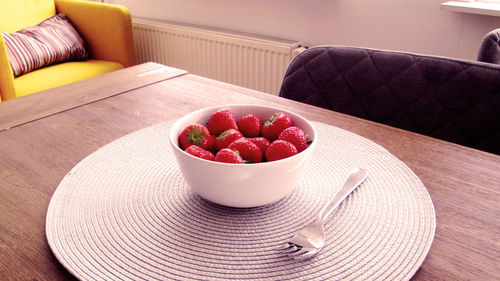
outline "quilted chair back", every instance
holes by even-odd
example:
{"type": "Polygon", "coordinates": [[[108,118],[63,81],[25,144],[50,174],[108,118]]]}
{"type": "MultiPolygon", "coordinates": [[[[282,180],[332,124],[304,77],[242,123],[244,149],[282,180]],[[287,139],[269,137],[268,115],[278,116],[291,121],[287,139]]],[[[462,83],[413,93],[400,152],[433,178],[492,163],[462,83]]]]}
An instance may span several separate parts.
{"type": "Polygon", "coordinates": [[[467,146],[494,153],[500,154],[500,65],[398,52],[339,46],[323,46],[309,49],[298,55],[290,64],[285,75],[280,92],[280,96],[411,131],[467,146]]]}
{"type": "Polygon", "coordinates": [[[483,39],[483,41],[480,47],[477,60],[480,61],[490,63],[500,64],[500,29],[496,29],[488,33],[483,39]]]}

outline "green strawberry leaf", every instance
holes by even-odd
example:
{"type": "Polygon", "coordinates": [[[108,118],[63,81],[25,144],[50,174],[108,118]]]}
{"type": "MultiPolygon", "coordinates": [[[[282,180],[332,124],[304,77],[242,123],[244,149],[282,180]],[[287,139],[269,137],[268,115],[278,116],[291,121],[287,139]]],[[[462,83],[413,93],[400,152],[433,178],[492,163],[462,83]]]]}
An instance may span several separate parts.
{"type": "Polygon", "coordinates": [[[188,130],[188,135],[187,133],[188,138],[188,142],[190,142],[196,145],[198,145],[202,144],[205,139],[206,139],[204,135],[207,133],[201,129],[194,126],[192,126],[191,129],[188,130]]]}
{"type": "Polygon", "coordinates": [[[217,139],[221,140],[225,138],[227,136],[232,133],[234,129],[229,129],[225,131],[220,134],[217,138],[217,139]]]}
{"type": "Polygon", "coordinates": [[[272,116],[268,118],[264,124],[264,126],[268,126],[275,122],[278,117],[277,114],[273,114],[272,116]]]}

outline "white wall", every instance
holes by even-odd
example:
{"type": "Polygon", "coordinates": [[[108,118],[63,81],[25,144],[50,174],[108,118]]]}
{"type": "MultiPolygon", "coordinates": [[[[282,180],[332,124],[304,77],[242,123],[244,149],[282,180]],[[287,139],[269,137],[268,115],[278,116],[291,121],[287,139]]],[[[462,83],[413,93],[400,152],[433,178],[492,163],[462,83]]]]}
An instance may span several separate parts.
{"type": "Polygon", "coordinates": [[[139,16],[240,31],[300,41],[309,46],[327,44],[346,45],[395,50],[468,59],[475,59],[483,36],[489,31],[500,27],[500,17],[496,17],[459,13],[440,10],[439,4],[445,0],[293,0],[109,0],[105,2],[126,5],[135,16],[139,16]]]}

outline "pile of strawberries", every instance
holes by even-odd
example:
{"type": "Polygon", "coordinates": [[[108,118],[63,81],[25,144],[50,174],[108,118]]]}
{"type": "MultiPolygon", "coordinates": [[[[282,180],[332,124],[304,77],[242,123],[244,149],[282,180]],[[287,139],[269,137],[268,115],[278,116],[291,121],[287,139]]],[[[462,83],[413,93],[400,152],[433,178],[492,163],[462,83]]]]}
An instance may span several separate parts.
{"type": "Polygon", "coordinates": [[[189,125],[182,131],[178,139],[179,145],[185,152],[203,159],[229,163],[256,163],[268,161],[274,161],[292,156],[302,151],[308,147],[307,137],[301,129],[293,125],[290,117],[286,114],[281,112],[273,114],[264,123],[256,114],[248,114],[237,120],[234,114],[228,109],[221,109],[211,115],[206,125],[198,124],[189,125]]]}

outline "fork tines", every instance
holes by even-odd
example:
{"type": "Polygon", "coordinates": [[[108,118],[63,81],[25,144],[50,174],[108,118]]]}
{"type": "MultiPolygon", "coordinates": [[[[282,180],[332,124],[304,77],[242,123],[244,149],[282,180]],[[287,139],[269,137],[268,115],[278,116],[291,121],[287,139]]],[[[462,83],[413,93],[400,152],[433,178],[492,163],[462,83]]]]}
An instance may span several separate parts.
{"type": "Polygon", "coordinates": [[[302,247],[293,243],[289,242],[287,242],[281,247],[277,249],[295,260],[304,260],[309,259],[313,257],[317,254],[318,250],[313,248],[310,249],[302,247]]]}

